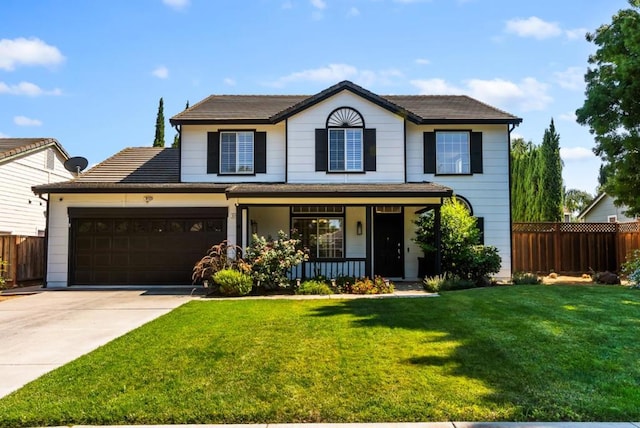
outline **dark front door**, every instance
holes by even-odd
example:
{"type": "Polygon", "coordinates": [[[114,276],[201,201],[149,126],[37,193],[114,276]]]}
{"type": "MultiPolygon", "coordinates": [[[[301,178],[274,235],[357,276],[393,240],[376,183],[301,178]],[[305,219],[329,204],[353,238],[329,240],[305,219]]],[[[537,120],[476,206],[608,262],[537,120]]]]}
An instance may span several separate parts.
{"type": "Polygon", "coordinates": [[[375,213],[374,218],[374,274],[386,277],[404,277],[404,257],[403,246],[404,222],[402,213],[375,213]]]}

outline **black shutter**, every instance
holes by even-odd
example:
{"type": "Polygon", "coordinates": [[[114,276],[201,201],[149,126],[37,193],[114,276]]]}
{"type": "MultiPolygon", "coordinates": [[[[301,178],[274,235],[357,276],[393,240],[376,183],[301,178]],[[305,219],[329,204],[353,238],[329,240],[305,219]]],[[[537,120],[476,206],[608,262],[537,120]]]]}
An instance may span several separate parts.
{"type": "Polygon", "coordinates": [[[364,171],[376,171],[376,129],[364,129],[364,171]]]}
{"type": "Polygon", "coordinates": [[[219,171],[219,132],[207,132],[207,173],[213,173],[217,174],[219,171]]]}
{"type": "Polygon", "coordinates": [[[423,163],[424,173],[427,174],[427,173],[434,174],[436,173],[436,136],[435,132],[424,132],[423,137],[424,142],[423,155],[423,163]]]}
{"type": "Polygon", "coordinates": [[[328,135],[327,130],[323,128],[324,129],[315,129],[315,171],[327,171],[328,155],[328,135]]]}
{"type": "Polygon", "coordinates": [[[254,173],[266,173],[266,158],[267,154],[266,145],[266,132],[255,132],[254,137],[254,173]]]}
{"type": "Polygon", "coordinates": [[[483,173],[483,151],[482,132],[471,132],[470,156],[471,168],[471,173],[483,173]]]}
{"type": "Polygon", "coordinates": [[[480,238],[480,244],[483,245],[484,245],[484,217],[476,217],[476,224],[480,232],[479,236],[480,238]]]}

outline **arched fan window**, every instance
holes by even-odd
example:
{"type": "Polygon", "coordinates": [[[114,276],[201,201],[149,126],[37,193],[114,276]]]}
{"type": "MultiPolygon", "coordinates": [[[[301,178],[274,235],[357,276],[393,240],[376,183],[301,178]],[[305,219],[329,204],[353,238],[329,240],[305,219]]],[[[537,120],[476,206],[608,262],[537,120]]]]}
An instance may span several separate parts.
{"type": "Polygon", "coordinates": [[[332,112],[329,116],[327,120],[327,128],[350,128],[359,127],[364,128],[364,121],[362,117],[359,112],[352,108],[348,107],[340,107],[332,112]]]}

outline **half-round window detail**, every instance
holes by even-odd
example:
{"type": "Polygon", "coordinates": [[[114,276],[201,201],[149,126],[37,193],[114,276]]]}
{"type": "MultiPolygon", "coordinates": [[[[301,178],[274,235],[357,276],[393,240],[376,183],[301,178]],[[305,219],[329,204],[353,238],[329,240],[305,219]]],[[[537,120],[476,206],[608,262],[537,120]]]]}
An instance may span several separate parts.
{"type": "Polygon", "coordinates": [[[348,107],[342,107],[333,111],[329,116],[327,120],[327,127],[349,128],[350,127],[364,127],[364,121],[360,113],[353,109],[348,107]]]}
{"type": "Polygon", "coordinates": [[[460,195],[455,195],[455,197],[459,203],[464,206],[467,210],[469,214],[473,216],[473,210],[472,206],[469,201],[469,200],[464,197],[460,195]]]}

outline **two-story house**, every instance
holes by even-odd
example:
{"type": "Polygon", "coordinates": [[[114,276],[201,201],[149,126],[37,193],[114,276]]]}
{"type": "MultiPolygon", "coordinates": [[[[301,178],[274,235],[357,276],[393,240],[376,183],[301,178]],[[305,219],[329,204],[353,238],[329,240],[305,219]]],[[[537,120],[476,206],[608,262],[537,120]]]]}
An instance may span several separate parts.
{"type": "Polygon", "coordinates": [[[32,191],[32,186],[70,180],[74,175],[64,168],[64,163],[69,157],[67,153],[57,140],[50,138],[0,138],[0,235],[43,236],[46,228],[46,204],[44,200],[37,197],[32,191]]]}
{"type": "Polygon", "coordinates": [[[444,199],[455,195],[465,201],[473,215],[482,219],[485,244],[497,246],[503,261],[499,277],[511,277],[511,243],[509,181],[509,136],[521,119],[466,96],[380,96],[346,80],[312,96],[276,95],[212,95],[170,119],[180,134],[180,148],[127,148],[70,182],[35,187],[37,193],[49,193],[48,286],[103,284],[189,284],[192,267],[208,247],[227,238],[229,243],[247,247],[253,234],[276,237],[278,231],[295,231],[310,252],[311,260],[293,274],[297,276],[378,275],[396,279],[417,279],[420,249],[414,242],[414,220],[419,213],[433,209],[437,219],[444,199]]]}

